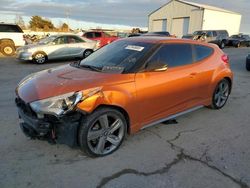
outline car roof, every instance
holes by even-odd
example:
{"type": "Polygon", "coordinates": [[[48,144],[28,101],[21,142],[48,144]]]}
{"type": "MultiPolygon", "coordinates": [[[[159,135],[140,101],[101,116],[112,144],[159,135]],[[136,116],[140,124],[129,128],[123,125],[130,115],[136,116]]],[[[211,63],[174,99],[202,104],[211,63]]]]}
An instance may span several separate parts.
{"type": "Polygon", "coordinates": [[[49,35],[52,36],[58,37],[65,36],[76,36],[81,37],[79,35],[73,34],[56,34],[54,35],[49,35]]]}
{"type": "Polygon", "coordinates": [[[19,26],[17,24],[9,23],[0,22],[0,25],[8,25],[19,26]]]}
{"type": "Polygon", "coordinates": [[[209,46],[211,47],[215,45],[207,43],[206,43],[193,40],[187,39],[181,39],[169,37],[164,37],[148,36],[149,37],[141,36],[137,36],[139,37],[135,37],[120,39],[118,40],[133,41],[138,42],[153,43],[157,44],[166,43],[182,43],[197,44],[202,45],[209,46]]]}

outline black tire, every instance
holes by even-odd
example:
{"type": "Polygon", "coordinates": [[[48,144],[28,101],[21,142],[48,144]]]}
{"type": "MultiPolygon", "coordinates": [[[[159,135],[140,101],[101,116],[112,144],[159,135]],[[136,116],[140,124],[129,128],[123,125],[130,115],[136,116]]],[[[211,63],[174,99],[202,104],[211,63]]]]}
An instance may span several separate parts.
{"type": "Polygon", "coordinates": [[[48,57],[47,57],[46,53],[42,52],[37,52],[33,54],[32,58],[34,63],[39,64],[43,64],[47,62],[48,61],[48,57]]]}
{"type": "Polygon", "coordinates": [[[250,59],[247,58],[246,63],[246,70],[249,71],[250,71],[250,59]]]}
{"type": "Polygon", "coordinates": [[[5,56],[13,56],[15,53],[15,45],[11,42],[2,42],[1,45],[1,53],[5,56]]]}
{"type": "Polygon", "coordinates": [[[93,51],[93,50],[88,49],[84,51],[83,54],[83,59],[87,57],[94,52],[93,51]]]}
{"type": "Polygon", "coordinates": [[[102,157],[108,155],[109,155],[118,149],[122,143],[126,135],[127,131],[127,123],[123,114],[119,111],[115,109],[111,108],[101,108],[84,117],[81,123],[78,134],[78,142],[81,149],[83,151],[89,156],[92,157],[102,157]],[[107,117],[108,122],[110,123],[110,128],[108,125],[110,132],[112,129],[112,127],[114,127],[119,124],[120,127],[112,133],[112,135],[105,130],[101,124],[102,124],[100,120],[103,117],[107,117]],[[113,139],[119,141],[117,142],[114,147],[111,142],[108,141],[108,137],[113,136],[114,133],[118,134],[117,138],[113,139]],[[101,139],[104,139],[103,149],[99,150],[98,147],[100,145],[101,139]],[[91,134],[93,135],[93,132],[95,132],[94,134],[97,135],[97,132],[101,132],[100,134],[98,133],[98,135],[91,139],[91,134]],[[117,119],[113,123],[112,118],[108,117],[116,117],[117,119]],[[116,121],[118,121],[118,124],[117,123],[115,124],[116,121]]]}
{"type": "Polygon", "coordinates": [[[210,108],[215,109],[220,109],[224,107],[229,97],[231,89],[231,85],[229,81],[226,79],[224,79],[220,81],[217,85],[214,91],[212,99],[212,105],[211,103],[210,108]],[[221,89],[221,85],[225,88],[225,92],[220,91],[221,89]],[[226,89],[227,86],[227,91],[226,89]]]}
{"type": "Polygon", "coordinates": [[[241,42],[237,43],[235,47],[238,48],[242,47],[241,46],[241,43],[239,43],[241,42]]]}
{"type": "Polygon", "coordinates": [[[225,41],[222,41],[220,45],[220,48],[223,49],[224,49],[226,44],[225,45],[225,41]]]}

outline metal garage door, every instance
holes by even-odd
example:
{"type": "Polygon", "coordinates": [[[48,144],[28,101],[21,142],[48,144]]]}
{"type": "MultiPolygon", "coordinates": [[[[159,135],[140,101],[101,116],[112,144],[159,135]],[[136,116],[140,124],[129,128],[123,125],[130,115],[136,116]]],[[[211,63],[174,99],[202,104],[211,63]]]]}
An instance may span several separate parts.
{"type": "Polygon", "coordinates": [[[186,18],[174,18],[172,24],[172,29],[171,34],[173,34],[177,36],[178,37],[182,37],[184,35],[188,34],[189,26],[189,22],[190,18],[188,17],[186,18]]]}
{"type": "Polygon", "coordinates": [[[156,20],[153,20],[153,31],[156,31],[154,32],[159,31],[167,31],[167,19],[160,19],[156,20]]]}

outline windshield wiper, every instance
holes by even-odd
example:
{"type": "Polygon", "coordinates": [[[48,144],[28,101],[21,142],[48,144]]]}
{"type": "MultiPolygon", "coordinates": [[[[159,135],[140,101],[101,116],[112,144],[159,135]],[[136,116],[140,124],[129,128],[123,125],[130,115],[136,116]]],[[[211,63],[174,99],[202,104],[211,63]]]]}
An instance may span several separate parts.
{"type": "Polygon", "coordinates": [[[87,68],[98,72],[102,72],[102,69],[98,67],[93,66],[84,64],[81,65],[80,63],[78,66],[80,68],[87,68]]]}

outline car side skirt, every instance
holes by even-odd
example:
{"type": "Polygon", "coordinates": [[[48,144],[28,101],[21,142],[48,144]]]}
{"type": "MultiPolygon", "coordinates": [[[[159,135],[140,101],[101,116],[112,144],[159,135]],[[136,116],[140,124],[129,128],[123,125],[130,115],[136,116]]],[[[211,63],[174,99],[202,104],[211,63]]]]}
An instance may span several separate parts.
{"type": "Polygon", "coordinates": [[[141,130],[145,129],[150,127],[161,123],[166,121],[174,119],[178,117],[194,111],[195,111],[204,107],[203,105],[199,105],[201,106],[197,106],[181,112],[167,117],[156,121],[146,125],[141,128],[141,130]]]}

